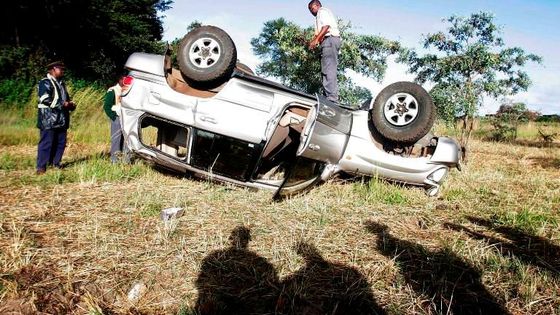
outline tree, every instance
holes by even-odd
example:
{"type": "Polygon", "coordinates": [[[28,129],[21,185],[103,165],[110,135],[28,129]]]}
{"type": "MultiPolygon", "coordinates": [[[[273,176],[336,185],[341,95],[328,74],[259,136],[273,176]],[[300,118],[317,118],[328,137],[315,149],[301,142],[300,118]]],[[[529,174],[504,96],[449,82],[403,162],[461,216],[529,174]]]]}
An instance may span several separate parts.
{"type": "MultiPolygon", "coordinates": [[[[312,27],[303,28],[282,18],[265,22],[262,32],[258,37],[252,39],[251,43],[254,53],[264,61],[257,68],[257,73],[279,79],[284,84],[293,88],[312,94],[322,91],[322,85],[320,65],[320,53],[318,49],[311,51],[306,47],[313,35],[312,27]]],[[[371,97],[369,90],[355,85],[351,79],[345,75],[347,70],[352,70],[359,74],[373,78],[379,81],[383,78],[387,65],[387,57],[400,51],[401,47],[400,43],[371,35],[361,35],[350,32],[351,25],[339,22],[343,43],[339,57],[339,70],[338,77],[341,102],[356,105],[371,97]]]]}
{"type": "Polygon", "coordinates": [[[532,112],[528,110],[525,104],[520,102],[514,103],[510,102],[501,105],[493,118],[492,123],[494,130],[493,138],[498,141],[512,141],[516,140],[519,123],[528,121],[528,117],[532,116],[532,112]]]}
{"type": "MultiPolygon", "coordinates": [[[[182,38],[176,38],[169,44],[170,46],[170,53],[172,66],[175,68],[179,68],[178,60],[177,57],[178,49],[180,45],[182,38]]],[[[187,34],[191,31],[203,25],[200,21],[196,20],[188,24],[185,35],[186,34],[187,34]]]]}
{"type": "Polygon", "coordinates": [[[465,100],[462,89],[457,86],[441,83],[436,85],[431,89],[430,94],[436,106],[437,114],[438,118],[444,122],[449,126],[455,123],[456,118],[462,115],[461,109],[469,105],[465,104],[462,104],[465,100]]]}
{"type": "Polygon", "coordinates": [[[115,72],[121,71],[128,56],[134,51],[161,52],[163,47],[160,42],[163,30],[160,13],[170,8],[171,0],[84,0],[80,1],[62,0],[19,0],[6,2],[0,17],[0,67],[1,75],[7,77],[19,76],[25,79],[36,79],[36,75],[43,75],[45,63],[50,60],[61,59],[65,61],[72,76],[83,79],[109,81],[113,79],[115,72]],[[21,69],[28,69],[22,74],[21,69]]]}
{"type": "Polygon", "coordinates": [[[416,74],[416,81],[422,83],[429,81],[436,83],[436,90],[432,92],[440,113],[445,113],[444,118],[449,119],[455,116],[462,116],[464,128],[461,133],[460,144],[467,150],[472,131],[474,118],[482,102],[484,96],[496,98],[503,96],[513,95],[521,91],[526,91],[531,83],[529,76],[521,69],[528,62],[541,62],[541,57],[533,54],[528,54],[520,47],[504,48],[504,40],[500,37],[501,31],[494,23],[494,17],[491,13],[479,12],[467,17],[452,16],[445,20],[450,24],[446,32],[441,32],[426,35],[423,43],[425,49],[434,49],[436,53],[428,53],[421,56],[414,50],[405,51],[398,60],[409,63],[409,72],[416,74]]]}

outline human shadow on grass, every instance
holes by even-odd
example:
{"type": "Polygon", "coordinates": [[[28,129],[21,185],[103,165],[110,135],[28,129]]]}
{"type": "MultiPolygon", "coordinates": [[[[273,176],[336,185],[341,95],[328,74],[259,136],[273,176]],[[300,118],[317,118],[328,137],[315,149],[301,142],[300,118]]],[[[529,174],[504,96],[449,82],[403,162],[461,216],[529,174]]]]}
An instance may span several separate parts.
{"type": "Polygon", "coordinates": [[[549,168],[556,168],[560,169],[560,158],[552,158],[532,157],[534,158],[529,158],[529,159],[532,163],[540,165],[541,167],[546,169],[549,168]]]}
{"type": "Polygon", "coordinates": [[[280,281],[274,266],[264,258],[247,248],[251,238],[249,229],[240,225],[231,232],[230,245],[226,249],[214,251],[204,258],[196,284],[198,291],[198,298],[195,310],[196,314],[318,314],[386,314],[376,303],[369,285],[365,278],[354,268],[326,261],[312,244],[298,243],[295,251],[304,258],[305,265],[293,274],[280,281]]]}
{"type": "Polygon", "coordinates": [[[231,245],[226,249],[214,251],[204,258],[196,284],[198,291],[198,299],[196,305],[197,314],[274,314],[280,290],[280,283],[275,267],[262,257],[247,248],[251,239],[250,230],[240,225],[232,231],[229,240],[231,245]]]}
{"type": "Polygon", "coordinates": [[[487,290],[481,280],[481,272],[452,252],[445,250],[431,250],[416,243],[400,239],[390,234],[387,226],[371,221],[366,223],[366,229],[377,237],[376,242],[377,250],[385,256],[395,261],[395,264],[404,277],[405,281],[418,295],[422,295],[428,298],[422,306],[427,313],[434,312],[440,314],[510,314],[507,310],[493,294],[487,290]]]}
{"type": "Polygon", "coordinates": [[[498,233],[506,239],[507,241],[488,235],[457,224],[448,223],[444,225],[451,229],[464,232],[470,237],[479,240],[484,240],[494,247],[503,255],[517,258],[524,263],[549,271],[555,277],[560,278],[560,246],[553,244],[549,239],[529,234],[517,228],[500,225],[495,224],[489,220],[473,217],[466,217],[469,221],[475,224],[486,228],[498,233]]]}
{"type": "Polygon", "coordinates": [[[307,243],[301,242],[296,245],[296,252],[303,257],[305,265],[293,274],[283,280],[282,302],[284,313],[291,314],[381,314],[385,314],[384,310],[377,304],[369,284],[364,276],[355,268],[338,263],[327,262],[315,247],[307,243]]]}
{"type": "Polygon", "coordinates": [[[560,143],[556,142],[535,141],[523,140],[516,140],[512,142],[515,145],[536,148],[560,148],[560,143]]]}

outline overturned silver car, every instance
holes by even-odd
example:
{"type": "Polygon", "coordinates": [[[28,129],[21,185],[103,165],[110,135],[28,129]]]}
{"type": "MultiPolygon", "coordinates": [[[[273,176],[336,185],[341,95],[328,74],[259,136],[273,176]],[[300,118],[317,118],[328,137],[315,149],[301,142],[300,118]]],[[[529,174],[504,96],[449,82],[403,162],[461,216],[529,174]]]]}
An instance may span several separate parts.
{"type": "Polygon", "coordinates": [[[435,109],[430,97],[422,87],[409,82],[398,82],[387,87],[374,99],[355,109],[335,104],[321,97],[306,94],[256,76],[247,67],[237,63],[235,45],[224,31],[212,26],[203,26],[187,34],[180,44],[178,58],[180,70],[172,67],[169,55],[133,53],[125,64],[129,72],[126,82],[128,89],[122,100],[121,122],[127,145],[131,151],[161,167],[247,187],[273,190],[278,198],[303,191],[341,172],[358,175],[377,176],[395,181],[424,187],[429,195],[436,195],[450,168],[459,167],[460,149],[454,140],[444,137],[429,136],[435,115],[435,109]]]}

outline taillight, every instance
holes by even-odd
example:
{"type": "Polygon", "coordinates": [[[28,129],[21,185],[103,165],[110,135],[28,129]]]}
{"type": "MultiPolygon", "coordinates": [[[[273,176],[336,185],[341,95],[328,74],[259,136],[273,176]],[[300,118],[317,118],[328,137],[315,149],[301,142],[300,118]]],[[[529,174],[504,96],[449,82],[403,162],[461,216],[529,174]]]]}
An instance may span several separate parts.
{"type": "Polygon", "coordinates": [[[133,77],[129,75],[123,78],[123,83],[122,96],[124,96],[128,94],[134,82],[134,77],[133,77]]]}

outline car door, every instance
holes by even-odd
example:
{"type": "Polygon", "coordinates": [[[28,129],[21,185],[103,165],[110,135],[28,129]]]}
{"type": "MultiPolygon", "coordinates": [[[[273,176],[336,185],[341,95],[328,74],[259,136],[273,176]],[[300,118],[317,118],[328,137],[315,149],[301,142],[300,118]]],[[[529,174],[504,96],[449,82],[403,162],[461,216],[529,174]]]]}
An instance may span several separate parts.
{"type": "Polygon", "coordinates": [[[275,194],[275,198],[282,198],[302,192],[310,188],[325,179],[322,175],[326,167],[330,165],[335,165],[339,162],[346,147],[349,138],[352,122],[352,115],[350,111],[342,108],[331,102],[317,95],[317,102],[313,106],[308,114],[306,122],[301,134],[299,146],[293,161],[288,170],[284,181],[275,194]]]}
{"type": "Polygon", "coordinates": [[[275,93],[259,86],[233,78],[226,85],[215,97],[206,99],[199,99],[196,106],[195,113],[195,127],[204,130],[256,144],[260,143],[266,140],[265,135],[270,118],[275,93]]]}

